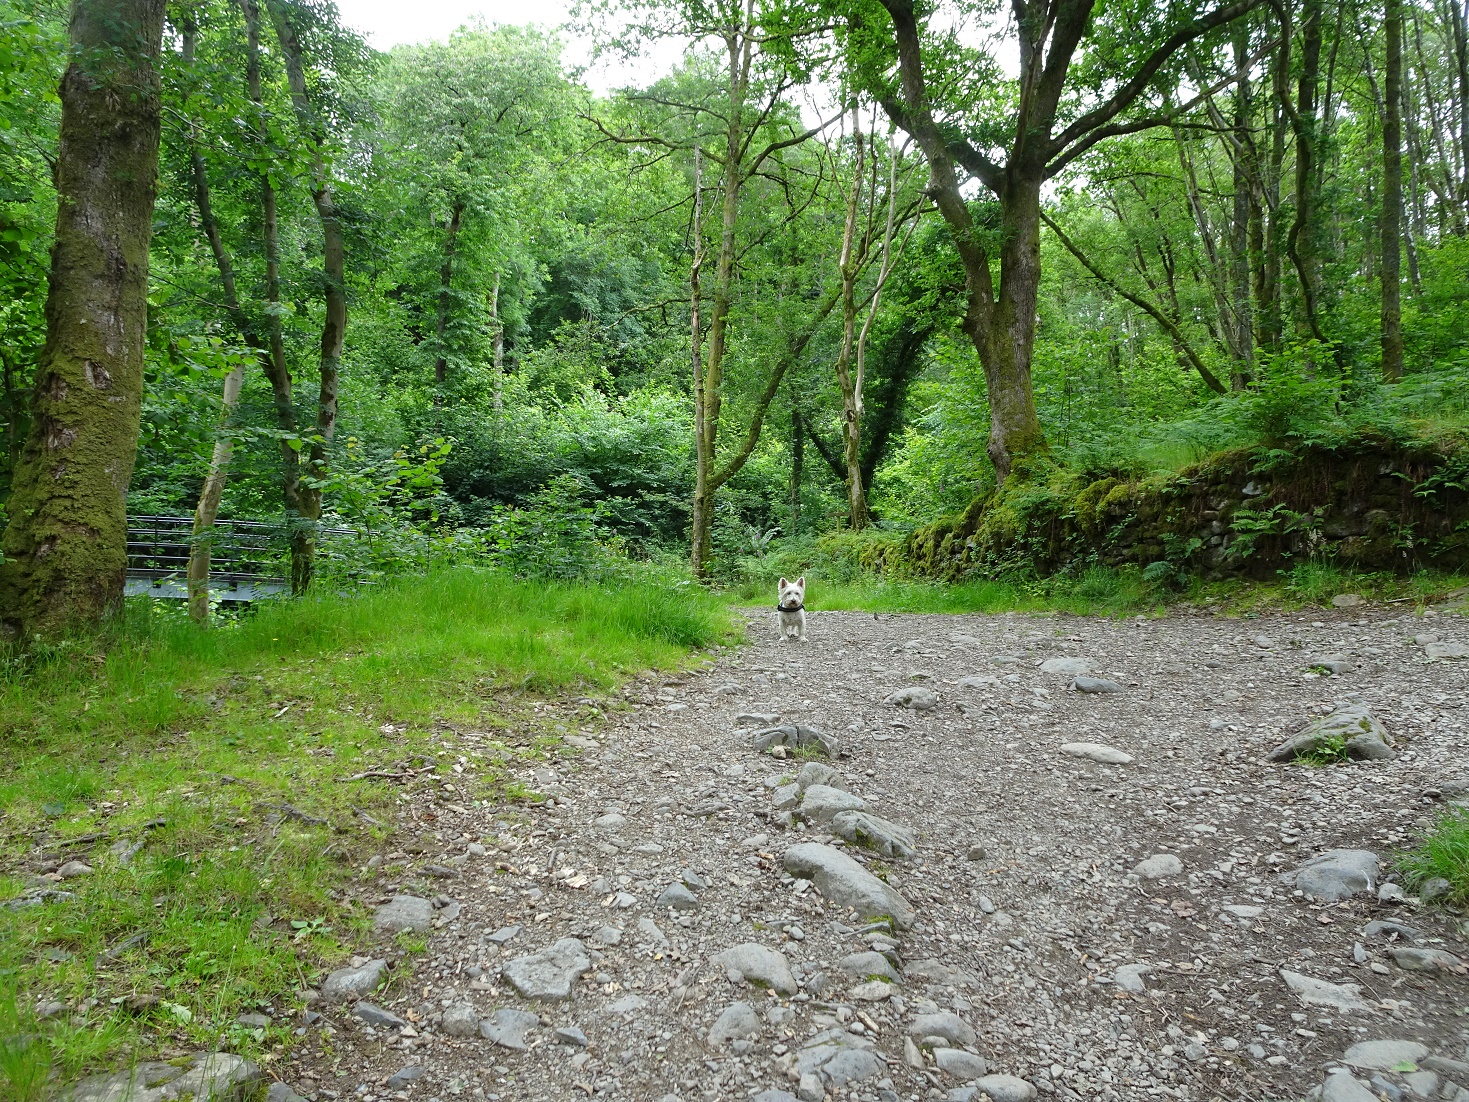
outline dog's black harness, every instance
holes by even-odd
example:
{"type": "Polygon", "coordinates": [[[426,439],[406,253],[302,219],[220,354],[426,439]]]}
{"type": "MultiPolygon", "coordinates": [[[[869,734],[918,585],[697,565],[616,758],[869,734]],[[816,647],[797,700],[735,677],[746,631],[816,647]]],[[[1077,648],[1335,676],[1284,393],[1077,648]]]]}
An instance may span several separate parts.
{"type": "Polygon", "coordinates": [[[793,608],[788,608],[779,604],[776,606],[778,611],[783,612],[792,613],[790,612],[804,611],[804,605],[803,603],[793,608]]]}

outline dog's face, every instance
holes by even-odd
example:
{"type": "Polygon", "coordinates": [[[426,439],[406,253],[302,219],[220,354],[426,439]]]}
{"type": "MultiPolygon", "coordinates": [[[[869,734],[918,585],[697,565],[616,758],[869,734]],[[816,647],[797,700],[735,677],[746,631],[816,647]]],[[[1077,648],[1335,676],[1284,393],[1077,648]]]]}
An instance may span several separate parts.
{"type": "Polygon", "coordinates": [[[778,583],[778,604],[781,609],[795,610],[800,609],[804,602],[805,582],[804,577],[799,577],[793,583],[782,576],[778,583]]]}

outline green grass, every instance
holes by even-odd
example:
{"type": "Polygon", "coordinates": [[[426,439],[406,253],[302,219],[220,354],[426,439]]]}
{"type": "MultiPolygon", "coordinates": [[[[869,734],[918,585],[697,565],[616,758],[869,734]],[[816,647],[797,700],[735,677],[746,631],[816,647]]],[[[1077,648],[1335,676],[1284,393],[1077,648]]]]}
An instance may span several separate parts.
{"type": "Polygon", "coordinates": [[[613,587],[532,584],[457,568],[346,597],[270,602],[235,623],[203,633],[174,606],[136,602],[102,634],[7,658],[0,670],[0,901],[25,894],[39,873],[67,859],[85,859],[95,873],[57,885],[75,898],[0,912],[0,1097],[28,1102],[91,1067],[221,1045],[267,1061],[288,1042],[288,1026],[260,1031],[235,1025],[237,1015],[267,1005],[286,1023],[292,994],[363,941],[367,915],[342,889],[371,874],[361,867],[368,854],[404,844],[389,841],[399,789],[380,779],[351,780],[353,773],[434,766],[411,784],[456,787],[442,798],[507,807],[525,793],[505,775],[512,766],[556,752],[560,738],[532,715],[535,698],[568,690],[596,693],[645,668],[685,666],[692,651],[730,638],[730,617],[721,601],[693,587],[630,584],[613,587]],[[112,844],[146,843],[128,865],[109,852],[112,844]],[[38,1022],[36,1008],[53,1000],[65,1009],[38,1022]]]}
{"type": "MultiPolygon", "coordinates": [[[[1145,582],[1138,571],[1093,567],[1074,577],[1060,576],[1047,579],[977,579],[952,585],[863,574],[829,581],[814,572],[808,575],[806,607],[813,610],[850,610],[881,613],[1000,613],[1010,611],[1038,613],[1061,611],[1083,615],[1118,615],[1157,612],[1165,605],[1166,596],[1159,588],[1145,582]]],[[[740,603],[774,602],[774,578],[745,581],[728,592],[740,603]]]]}
{"type": "Polygon", "coordinates": [[[1454,808],[1444,812],[1426,834],[1418,848],[1400,857],[1399,864],[1411,883],[1417,886],[1432,878],[1442,878],[1450,882],[1451,888],[1446,902],[1461,905],[1469,904],[1469,809],[1454,808]]]}

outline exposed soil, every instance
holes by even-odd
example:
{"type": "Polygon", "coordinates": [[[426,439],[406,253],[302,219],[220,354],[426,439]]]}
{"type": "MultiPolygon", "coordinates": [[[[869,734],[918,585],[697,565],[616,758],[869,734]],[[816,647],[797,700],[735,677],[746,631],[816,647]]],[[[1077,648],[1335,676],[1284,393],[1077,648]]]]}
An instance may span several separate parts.
{"type": "MultiPolygon", "coordinates": [[[[383,938],[396,978],[374,1001],[413,1024],[368,1031],[345,1007],[325,1007],[307,1046],[269,1072],[310,1098],[737,1099],[802,1086],[792,1070],[814,1036],[872,1045],[886,1066],[858,1082],[821,1084],[837,1099],[962,1098],[965,1082],[905,1041],[915,1015],[950,1010],[973,1027],[990,1073],[1021,1077],[1047,1099],[1296,1099],[1318,1085],[1357,1041],[1419,1040],[1437,1057],[1469,1061],[1469,976],[1405,971],[1363,924],[1387,918],[1418,929],[1422,945],[1469,958],[1465,926],[1446,909],[1380,901],[1375,890],[1329,905],[1302,899],[1279,875],[1332,848],[1375,850],[1390,882],[1394,855],[1426,826],[1469,773],[1467,662],[1428,658],[1416,635],[1469,643],[1459,614],[1427,618],[1380,609],[1234,620],[1177,614],[1161,620],[810,613],[807,644],[780,643],[773,612],[749,612],[751,643],[697,673],[636,682],[592,724],[587,701],[559,711],[574,755],[523,780],[551,800],[517,812],[458,807],[450,790],[406,801],[397,839],[421,841],[439,866],[480,839],[487,848],[435,880],[403,852],[389,858],[362,898],[376,905],[396,893],[453,898],[416,961],[383,938]],[[839,778],[876,814],[916,830],[917,857],[909,863],[843,847],[901,892],[918,913],[914,927],[890,939],[783,871],[789,845],[831,840],[819,824],[787,826],[771,800],[774,785],[802,765],[754,752],[744,712],[766,713],[837,736],[839,778]],[[1396,760],[1329,765],[1266,764],[1265,753],[1308,719],[1349,698],[1366,702],[1397,744],[1396,760]],[[564,1002],[521,998],[500,975],[508,961],[577,937],[592,963],[564,1002]],[[734,981],[710,955],[748,941],[782,951],[801,989],[793,998],[734,981]],[[444,1010],[468,1002],[481,1019],[504,1007],[535,1012],[526,1052],[445,1034],[444,1010]],[[1358,989],[1368,1008],[1345,1012],[1304,1005],[1282,980],[1282,969],[1358,989]],[[867,976],[844,974],[836,962],[875,945],[889,953],[902,981],[876,1002],[867,976]],[[1038,665],[1056,656],[1084,657],[1121,692],[1084,694],[1038,665]],[[757,1035],[711,1044],[710,1025],[738,1000],[759,1014],[757,1035]],[[913,684],[935,689],[939,706],[922,713],[882,703],[890,692],[913,684]],[[1071,742],[1104,743],[1134,758],[1112,767],[1060,753],[1071,742]],[[688,869],[698,907],[671,911],[654,901],[688,869]],[[1146,881],[1130,870],[1159,853],[1179,857],[1182,873],[1146,881]],[[1147,965],[1142,993],[1124,991],[1114,977],[1124,964],[1147,965]],[[1331,677],[1307,669],[1323,654],[1345,655],[1354,669],[1331,677]],[[587,1047],[557,1037],[561,1026],[583,1030],[587,1047]],[[386,1081],[406,1066],[422,1069],[415,1082],[386,1081]],[[955,684],[969,674],[999,679],[973,689],[955,684]],[[520,925],[502,946],[488,935],[520,925]]],[[[1422,1072],[1404,1064],[1355,1072],[1378,1091],[1429,1088],[1422,1072]]]]}

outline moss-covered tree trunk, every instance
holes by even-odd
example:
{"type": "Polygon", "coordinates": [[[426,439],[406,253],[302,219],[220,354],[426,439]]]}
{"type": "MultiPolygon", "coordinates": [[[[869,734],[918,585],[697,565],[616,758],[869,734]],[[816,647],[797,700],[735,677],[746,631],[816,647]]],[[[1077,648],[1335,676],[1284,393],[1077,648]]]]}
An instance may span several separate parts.
{"type": "Polygon", "coordinates": [[[157,63],[161,47],[164,0],[75,0],[70,19],[71,62],[59,86],[62,109],[55,178],[59,202],[47,301],[47,337],[38,363],[30,429],[15,471],[0,569],[0,613],[9,632],[31,637],[98,620],[121,603],[126,567],[126,495],[132,473],[140,423],[149,250],[159,157],[160,87],[157,63]]]}

